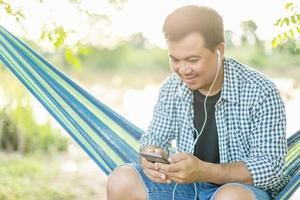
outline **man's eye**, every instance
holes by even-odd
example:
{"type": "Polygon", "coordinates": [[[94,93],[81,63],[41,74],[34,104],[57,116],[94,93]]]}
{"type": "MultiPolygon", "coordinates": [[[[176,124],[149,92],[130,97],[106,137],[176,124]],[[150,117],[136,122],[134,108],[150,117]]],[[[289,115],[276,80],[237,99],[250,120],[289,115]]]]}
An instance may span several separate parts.
{"type": "Polygon", "coordinates": [[[198,59],[194,60],[190,60],[187,62],[194,63],[198,62],[198,59]]]}

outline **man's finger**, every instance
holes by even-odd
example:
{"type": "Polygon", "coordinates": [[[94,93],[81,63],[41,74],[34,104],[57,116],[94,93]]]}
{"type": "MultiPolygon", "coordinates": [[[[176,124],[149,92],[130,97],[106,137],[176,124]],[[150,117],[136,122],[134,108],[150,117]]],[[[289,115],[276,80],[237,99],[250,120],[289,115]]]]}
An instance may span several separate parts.
{"type": "Polygon", "coordinates": [[[155,150],[154,148],[154,153],[159,155],[164,156],[165,152],[164,150],[160,148],[156,148],[155,150]]]}
{"type": "Polygon", "coordinates": [[[171,172],[175,173],[180,171],[181,169],[177,163],[166,164],[160,163],[155,163],[154,166],[155,164],[155,168],[163,173],[167,173],[166,174],[171,172]]]}
{"type": "Polygon", "coordinates": [[[144,168],[155,170],[156,169],[154,163],[148,161],[144,158],[141,159],[143,159],[142,164],[144,168]]]}
{"type": "Polygon", "coordinates": [[[165,175],[154,170],[144,170],[145,175],[150,179],[155,182],[160,183],[171,183],[171,180],[167,179],[166,175],[165,175]]]}
{"type": "Polygon", "coordinates": [[[169,158],[169,160],[171,163],[175,163],[179,162],[183,160],[185,160],[189,158],[191,154],[186,153],[182,153],[181,152],[177,153],[173,155],[169,158]]]}

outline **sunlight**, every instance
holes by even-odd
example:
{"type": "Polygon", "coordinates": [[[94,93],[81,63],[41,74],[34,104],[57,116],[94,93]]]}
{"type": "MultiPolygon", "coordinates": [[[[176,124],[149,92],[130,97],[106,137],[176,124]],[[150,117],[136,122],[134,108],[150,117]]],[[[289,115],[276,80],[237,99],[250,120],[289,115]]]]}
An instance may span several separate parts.
{"type": "MultiPolygon", "coordinates": [[[[105,46],[114,45],[116,37],[127,37],[136,32],[141,32],[152,42],[160,47],[165,47],[163,36],[161,32],[163,21],[167,14],[179,6],[190,4],[196,4],[209,6],[217,10],[223,16],[225,29],[240,34],[240,23],[244,20],[254,20],[257,24],[258,28],[257,33],[260,38],[265,39],[271,39],[276,31],[273,25],[275,20],[283,15],[285,11],[283,8],[284,0],[280,0],[281,3],[275,3],[271,0],[260,1],[256,0],[252,1],[242,1],[230,0],[226,1],[218,0],[213,1],[207,0],[189,0],[185,1],[179,0],[173,0],[172,2],[155,0],[151,1],[139,0],[129,0],[124,9],[116,9],[106,1],[102,0],[89,0],[83,1],[77,6],[92,14],[105,15],[110,19],[107,23],[100,25],[93,23],[89,23],[89,19],[85,12],[78,11],[77,7],[68,1],[54,0],[46,0],[41,3],[36,0],[29,0],[16,3],[12,1],[16,7],[22,7],[26,17],[24,21],[24,26],[28,31],[26,35],[27,38],[36,41],[38,40],[43,29],[50,30],[56,25],[62,25],[70,34],[65,43],[74,45],[77,41],[82,40],[94,44],[105,44],[105,46]],[[115,36],[113,37],[101,37],[101,34],[107,36],[115,36]],[[34,6],[34,12],[31,10],[34,6]]],[[[15,21],[11,18],[0,18],[0,22],[11,31],[24,35],[24,32],[21,27],[17,26],[15,21]]]]}

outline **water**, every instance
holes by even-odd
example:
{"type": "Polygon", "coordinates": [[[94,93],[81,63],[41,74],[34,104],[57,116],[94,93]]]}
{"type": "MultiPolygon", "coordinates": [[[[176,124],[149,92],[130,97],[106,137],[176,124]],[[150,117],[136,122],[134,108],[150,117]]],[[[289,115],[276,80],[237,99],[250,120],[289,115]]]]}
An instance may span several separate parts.
{"type": "MultiPolygon", "coordinates": [[[[153,109],[158,97],[158,95],[160,84],[148,84],[141,88],[124,88],[116,87],[115,81],[113,81],[112,85],[103,85],[99,83],[95,84],[91,84],[86,87],[87,90],[97,98],[117,112],[144,130],[146,129],[153,115],[153,109]]],[[[283,78],[272,78],[278,88],[283,98],[285,104],[287,117],[287,135],[288,137],[300,129],[299,123],[300,105],[300,85],[297,85],[295,79],[283,78]]],[[[60,128],[60,126],[49,114],[35,98],[31,98],[29,105],[33,108],[33,113],[38,124],[42,124],[46,123],[50,120],[51,124],[56,128],[60,128]]],[[[0,108],[3,108],[6,104],[10,102],[8,97],[12,94],[7,95],[6,90],[0,87],[0,108]]],[[[118,87],[120,84],[118,80],[118,87]]]]}

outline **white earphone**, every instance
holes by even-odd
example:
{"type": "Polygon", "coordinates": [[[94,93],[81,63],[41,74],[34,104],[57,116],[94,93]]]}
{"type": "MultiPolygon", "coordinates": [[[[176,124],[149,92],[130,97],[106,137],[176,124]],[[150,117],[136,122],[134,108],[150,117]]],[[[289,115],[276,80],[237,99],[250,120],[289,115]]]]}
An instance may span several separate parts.
{"type": "MultiPolygon", "coordinates": [[[[207,113],[206,102],[209,95],[211,91],[211,90],[216,82],[219,74],[221,63],[221,57],[220,50],[218,49],[216,50],[217,56],[217,71],[214,79],[213,82],[210,87],[204,101],[204,107],[205,117],[204,122],[201,129],[199,133],[196,128],[192,125],[192,127],[195,131],[197,135],[196,139],[195,139],[193,144],[190,149],[189,152],[192,152],[195,147],[196,144],[199,138],[203,131],[207,121],[207,113]]],[[[178,185],[177,183],[176,183],[173,189],[172,200],[175,200],[175,191],[178,185]]],[[[197,194],[198,192],[197,190],[196,183],[194,183],[194,189],[195,193],[194,200],[198,199],[197,198],[197,194]]]]}
{"type": "Polygon", "coordinates": [[[220,65],[221,59],[220,50],[217,50],[216,53],[217,53],[217,57],[218,65],[220,65]]]}

